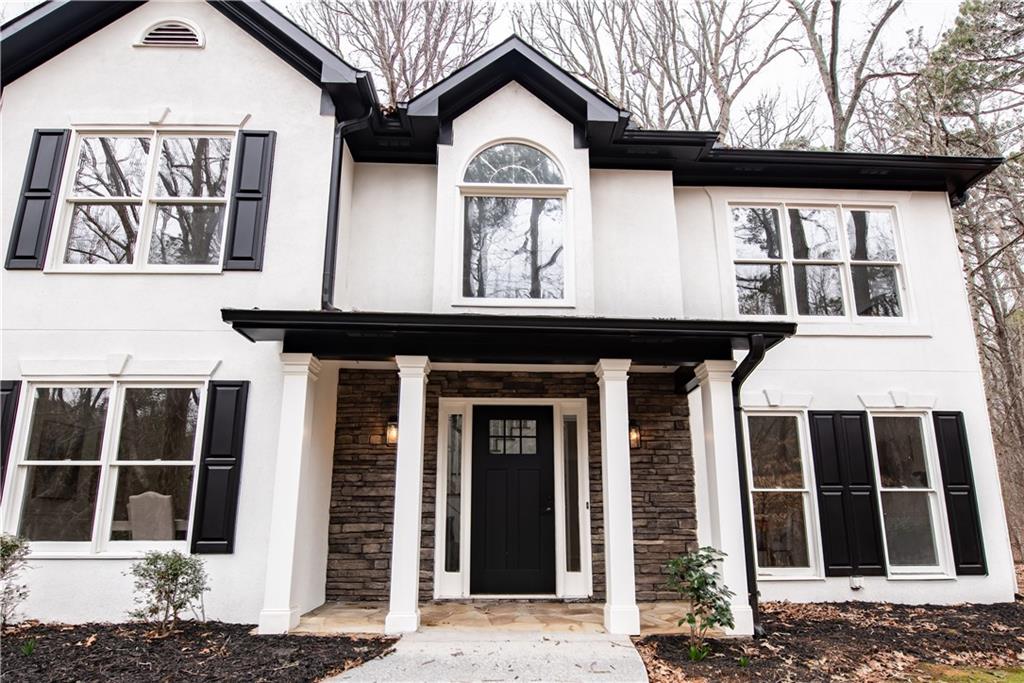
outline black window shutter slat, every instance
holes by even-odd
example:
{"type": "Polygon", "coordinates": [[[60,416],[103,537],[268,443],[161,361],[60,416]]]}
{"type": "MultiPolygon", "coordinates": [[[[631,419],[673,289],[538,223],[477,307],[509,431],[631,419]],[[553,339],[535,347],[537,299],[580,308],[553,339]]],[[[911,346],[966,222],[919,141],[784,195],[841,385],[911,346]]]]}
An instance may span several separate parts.
{"type": "Polygon", "coordinates": [[[983,575],[987,573],[979,514],[964,420],[962,412],[934,412],[933,416],[953,553],[957,575],[983,575]]]}
{"type": "Polygon", "coordinates": [[[227,233],[224,270],[261,270],[270,197],[271,181],[276,133],[272,131],[240,131],[236,146],[236,159],[231,197],[230,220],[227,233]]]}
{"type": "Polygon", "coordinates": [[[211,381],[208,386],[207,406],[192,533],[192,553],[225,554],[233,552],[234,536],[239,490],[246,407],[249,381],[211,381]]]}
{"type": "Polygon", "coordinates": [[[12,440],[15,420],[20,391],[20,381],[0,381],[0,488],[4,485],[12,440]]]}
{"type": "Polygon", "coordinates": [[[824,562],[826,576],[884,575],[885,571],[878,511],[866,413],[856,412],[811,412],[810,417],[813,455],[817,482],[824,562]]]}
{"type": "Polygon", "coordinates": [[[6,261],[6,269],[43,269],[51,226],[58,201],[59,188],[70,135],[70,130],[35,130],[33,136],[25,175],[17,208],[6,261]]]}

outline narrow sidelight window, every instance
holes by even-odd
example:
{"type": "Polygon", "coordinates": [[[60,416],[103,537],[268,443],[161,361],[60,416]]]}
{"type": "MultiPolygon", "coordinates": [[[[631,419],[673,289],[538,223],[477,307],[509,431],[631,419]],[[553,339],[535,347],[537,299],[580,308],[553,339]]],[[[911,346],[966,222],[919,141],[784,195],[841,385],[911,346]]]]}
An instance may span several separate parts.
{"type": "Polygon", "coordinates": [[[448,428],[445,530],[445,550],[444,571],[449,572],[459,572],[460,566],[461,485],[461,466],[463,427],[463,414],[454,414],[449,416],[448,428]]]}
{"type": "Polygon", "coordinates": [[[567,414],[563,419],[564,494],[566,510],[565,519],[566,553],[566,572],[577,572],[581,570],[580,539],[579,451],[577,424],[577,416],[567,414]]]}
{"type": "Polygon", "coordinates": [[[791,415],[751,415],[747,419],[750,451],[753,508],[757,545],[758,566],[765,574],[771,574],[773,569],[810,569],[811,565],[808,546],[809,492],[800,439],[798,417],[791,415]]]}
{"type": "Polygon", "coordinates": [[[468,164],[462,187],[463,210],[462,294],[464,298],[510,300],[530,299],[561,300],[565,298],[564,214],[566,193],[561,172],[550,157],[533,147],[516,143],[502,143],[484,150],[468,164]]]}

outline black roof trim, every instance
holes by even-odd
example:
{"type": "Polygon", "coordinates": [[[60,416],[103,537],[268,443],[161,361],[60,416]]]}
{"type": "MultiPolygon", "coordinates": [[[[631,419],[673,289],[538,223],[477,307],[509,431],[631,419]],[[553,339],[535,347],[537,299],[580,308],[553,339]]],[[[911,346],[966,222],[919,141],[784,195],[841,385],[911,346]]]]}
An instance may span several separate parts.
{"type": "Polygon", "coordinates": [[[446,362],[594,363],[601,358],[616,357],[630,358],[639,363],[672,364],[700,362],[709,359],[731,359],[733,350],[747,348],[751,334],[763,334],[769,347],[796,333],[795,323],[762,322],[456,314],[392,313],[366,313],[331,311],[261,310],[223,309],[221,318],[249,340],[283,342],[284,351],[313,353],[324,359],[386,360],[398,355],[425,355],[434,360],[446,362]]]}

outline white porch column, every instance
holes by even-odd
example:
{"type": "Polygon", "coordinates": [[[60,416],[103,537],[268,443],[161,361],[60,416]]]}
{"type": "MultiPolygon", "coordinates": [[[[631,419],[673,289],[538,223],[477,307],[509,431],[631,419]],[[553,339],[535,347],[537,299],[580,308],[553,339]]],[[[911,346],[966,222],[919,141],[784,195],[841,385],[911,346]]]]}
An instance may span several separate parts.
{"type": "Polygon", "coordinates": [[[627,380],[631,361],[627,359],[601,359],[594,370],[599,379],[602,469],[602,487],[604,527],[606,594],[604,613],[605,628],[612,634],[640,634],[639,613],[635,598],[635,578],[632,511],[627,380]]]}
{"type": "Polygon", "coordinates": [[[737,364],[730,360],[709,360],[698,366],[694,371],[700,386],[700,401],[703,417],[705,472],[707,483],[706,519],[698,519],[698,525],[707,524],[707,533],[699,534],[700,538],[727,555],[722,564],[722,578],[727,587],[735,593],[731,603],[736,627],[729,633],[737,635],[753,635],[753,614],[748,602],[748,593],[739,476],[732,390],[732,374],[737,364]]]}
{"type": "Polygon", "coordinates": [[[430,370],[428,358],[424,356],[396,356],[400,379],[399,404],[399,432],[397,452],[389,611],[385,623],[385,633],[392,634],[417,631],[420,615],[418,607],[423,472],[424,464],[424,439],[427,377],[430,370]]]}
{"type": "Polygon", "coordinates": [[[259,616],[258,631],[262,634],[284,633],[298,624],[300,615],[293,597],[294,559],[297,551],[296,542],[299,520],[299,508],[303,459],[307,458],[311,450],[314,398],[314,387],[320,367],[319,360],[310,354],[285,353],[281,355],[283,374],[279,432],[268,546],[264,604],[259,616]]]}

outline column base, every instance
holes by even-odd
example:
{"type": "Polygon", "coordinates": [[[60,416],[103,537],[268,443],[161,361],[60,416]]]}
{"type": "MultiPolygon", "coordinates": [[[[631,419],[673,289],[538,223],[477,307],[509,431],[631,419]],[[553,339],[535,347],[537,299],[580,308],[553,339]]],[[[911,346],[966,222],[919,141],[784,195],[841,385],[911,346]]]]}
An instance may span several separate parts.
{"type": "Polygon", "coordinates": [[[419,629],[420,617],[419,609],[411,613],[403,613],[389,612],[386,617],[384,633],[390,635],[415,632],[419,629]]]}
{"type": "Polygon", "coordinates": [[[628,605],[613,605],[606,603],[604,607],[604,622],[605,628],[610,634],[625,635],[640,635],[640,624],[639,611],[636,604],[628,605]]]}
{"type": "Polygon", "coordinates": [[[741,604],[733,604],[732,609],[735,626],[731,629],[724,630],[728,636],[753,636],[754,630],[753,613],[751,608],[747,603],[741,604]]]}
{"type": "Polygon", "coordinates": [[[289,609],[265,609],[260,612],[257,631],[259,635],[282,634],[287,633],[299,623],[300,615],[297,608],[289,609]]]}

